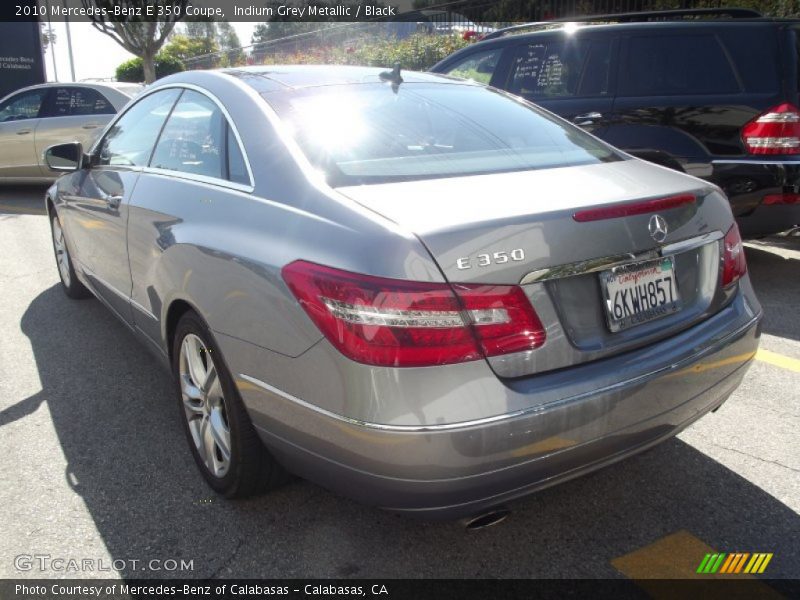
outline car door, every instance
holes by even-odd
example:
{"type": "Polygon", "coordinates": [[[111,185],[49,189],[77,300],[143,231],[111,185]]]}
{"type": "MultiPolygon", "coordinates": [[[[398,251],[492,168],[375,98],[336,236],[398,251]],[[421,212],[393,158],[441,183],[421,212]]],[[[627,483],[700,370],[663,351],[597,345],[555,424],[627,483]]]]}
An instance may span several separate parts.
{"type": "Polygon", "coordinates": [[[0,178],[12,177],[17,178],[36,178],[41,177],[41,173],[35,147],[35,131],[39,122],[39,116],[46,93],[46,88],[35,88],[20,92],[6,99],[0,106],[0,178]]]}
{"type": "MultiPolygon", "coordinates": [[[[252,190],[252,177],[239,137],[221,105],[209,95],[193,89],[186,89],[176,104],[160,136],[148,168],[142,174],[131,201],[128,234],[128,248],[133,287],[131,299],[135,326],[155,343],[160,346],[164,278],[159,276],[165,264],[161,258],[180,240],[182,230],[203,228],[213,216],[236,207],[230,196],[230,189],[240,192],[252,190]]],[[[186,277],[185,284],[192,275],[190,269],[183,275],[171,273],[172,277],[186,277]]]]}
{"type": "MultiPolygon", "coordinates": [[[[758,111],[748,107],[741,79],[731,62],[731,57],[714,28],[697,26],[691,30],[685,26],[680,29],[664,29],[646,32],[630,32],[623,40],[618,89],[614,102],[613,126],[607,133],[607,141],[639,157],[701,177],[707,177],[713,172],[712,161],[715,155],[738,155],[742,153],[741,126],[758,116],[758,111]]],[[[768,61],[759,67],[764,71],[775,70],[776,66],[768,61]]],[[[750,47],[741,33],[737,32],[743,49],[750,47]]],[[[750,54],[756,50],[743,50],[750,54]]]]}
{"type": "Polygon", "coordinates": [[[77,250],[75,254],[82,270],[99,296],[127,322],[132,323],[130,304],[131,280],[127,249],[127,232],[128,204],[142,170],[148,163],[160,131],[169,113],[180,94],[180,90],[172,88],[159,91],[144,97],[133,105],[107,130],[90,157],[91,167],[82,172],[76,190],[64,199],[67,233],[77,250]]]}
{"type": "Polygon", "coordinates": [[[559,115],[564,118],[601,137],[609,121],[613,104],[613,73],[611,68],[617,51],[615,40],[610,36],[598,34],[591,35],[560,33],[552,35],[532,36],[513,47],[507,79],[501,87],[559,115]]]}
{"type": "MultiPolygon", "coordinates": [[[[97,90],[82,86],[59,86],[49,88],[40,115],[40,120],[35,132],[35,140],[36,154],[40,159],[47,148],[56,144],[78,141],[87,149],[92,145],[98,135],[116,112],[111,102],[97,90]]],[[[52,173],[42,163],[42,176],[57,175],[52,173]]]]}

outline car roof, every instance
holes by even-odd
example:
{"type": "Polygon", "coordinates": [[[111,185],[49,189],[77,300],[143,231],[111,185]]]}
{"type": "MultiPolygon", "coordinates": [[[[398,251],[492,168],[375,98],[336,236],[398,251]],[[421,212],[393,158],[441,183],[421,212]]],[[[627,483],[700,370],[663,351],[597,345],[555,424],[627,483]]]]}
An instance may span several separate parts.
{"type": "MultiPolygon", "coordinates": [[[[260,93],[324,86],[371,83],[381,83],[380,74],[386,71],[388,67],[371,67],[336,65],[264,65],[258,66],[224,69],[221,72],[239,79],[260,93]]],[[[463,80],[457,80],[437,74],[402,70],[401,75],[405,83],[429,83],[464,84],[463,80]]]]}

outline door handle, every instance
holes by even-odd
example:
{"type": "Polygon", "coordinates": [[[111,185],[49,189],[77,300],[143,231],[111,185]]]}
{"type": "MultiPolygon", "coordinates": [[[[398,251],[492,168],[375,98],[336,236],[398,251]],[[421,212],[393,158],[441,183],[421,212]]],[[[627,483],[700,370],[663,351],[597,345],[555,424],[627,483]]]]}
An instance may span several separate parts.
{"type": "Polygon", "coordinates": [[[123,198],[123,196],[119,195],[114,195],[106,197],[106,202],[109,208],[113,209],[117,209],[120,205],[123,198]]]}
{"type": "Polygon", "coordinates": [[[27,135],[31,133],[33,131],[30,129],[21,129],[23,130],[19,130],[15,133],[18,135],[27,135]]]}
{"type": "Polygon", "coordinates": [[[98,128],[101,125],[98,123],[87,123],[82,126],[82,130],[83,129],[89,130],[98,128]]]}
{"type": "Polygon", "coordinates": [[[573,123],[580,126],[593,124],[594,122],[603,118],[602,113],[596,112],[589,112],[584,114],[573,117],[573,123]]]}

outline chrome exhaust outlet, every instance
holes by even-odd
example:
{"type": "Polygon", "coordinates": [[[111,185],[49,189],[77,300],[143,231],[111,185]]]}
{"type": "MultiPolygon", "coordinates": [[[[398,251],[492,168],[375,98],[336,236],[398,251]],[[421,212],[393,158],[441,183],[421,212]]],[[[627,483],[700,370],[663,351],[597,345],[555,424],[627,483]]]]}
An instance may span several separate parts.
{"type": "Polygon", "coordinates": [[[461,521],[467,531],[476,531],[499,524],[505,520],[510,514],[511,510],[504,506],[498,506],[478,515],[465,519],[461,521]]]}

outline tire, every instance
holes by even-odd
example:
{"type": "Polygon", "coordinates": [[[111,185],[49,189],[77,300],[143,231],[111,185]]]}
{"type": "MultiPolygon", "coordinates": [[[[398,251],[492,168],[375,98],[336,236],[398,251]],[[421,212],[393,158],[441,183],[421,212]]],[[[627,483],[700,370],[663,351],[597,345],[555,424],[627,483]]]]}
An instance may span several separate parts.
{"type": "Polygon", "coordinates": [[[223,358],[207,326],[196,313],[189,311],[182,316],[177,325],[173,342],[172,365],[180,416],[190,449],[197,465],[210,487],[223,496],[229,498],[241,498],[262,493],[280,486],[288,480],[288,475],[263,445],[250,419],[223,358]]]}
{"type": "Polygon", "coordinates": [[[51,219],[51,236],[57,267],[63,290],[68,297],[74,299],[81,299],[90,297],[91,293],[78,278],[75,272],[72,259],[69,252],[68,243],[60,223],[59,215],[54,212],[51,219]]]}

